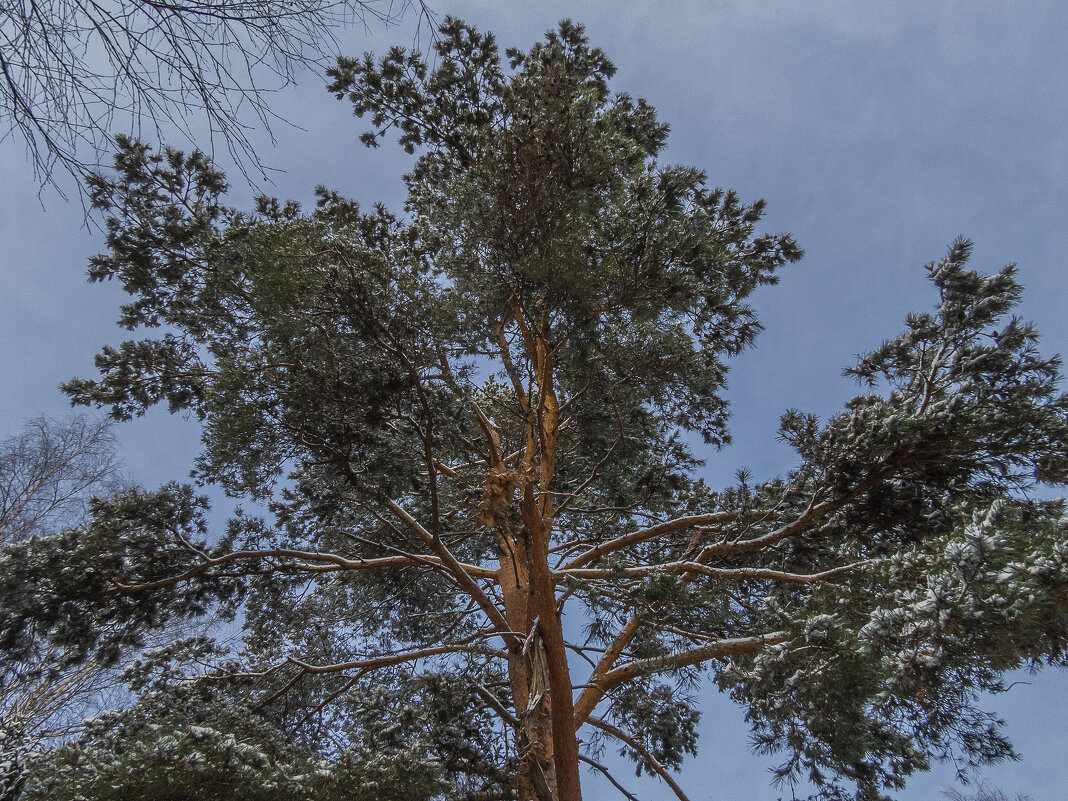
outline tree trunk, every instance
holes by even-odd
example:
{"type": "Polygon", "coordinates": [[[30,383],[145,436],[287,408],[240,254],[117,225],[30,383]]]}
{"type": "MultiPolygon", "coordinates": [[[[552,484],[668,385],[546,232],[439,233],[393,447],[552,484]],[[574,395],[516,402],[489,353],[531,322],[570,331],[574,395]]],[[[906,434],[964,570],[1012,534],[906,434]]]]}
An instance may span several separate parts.
{"type": "MultiPolygon", "coordinates": [[[[578,749],[570,672],[553,577],[549,565],[549,542],[553,528],[552,484],[554,479],[559,406],[553,386],[553,349],[548,345],[551,332],[548,313],[544,311],[536,337],[526,325],[521,303],[513,297],[513,310],[528,350],[539,391],[537,409],[531,407],[518,382],[515,389],[526,414],[526,445],[522,467],[516,471],[523,533],[516,538],[500,528],[502,555],[500,574],[508,622],[513,631],[523,631],[528,640],[522,654],[508,658],[516,712],[520,722],[521,749],[527,769],[521,790],[535,801],[581,801],[578,749]],[[505,587],[504,580],[516,586],[505,587]]],[[[500,470],[499,437],[490,430],[492,471],[500,470]]],[[[507,345],[502,342],[502,354],[508,363],[507,345]]]]}
{"type": "Polygon", "coordinates": [[[540,571],[532,562],[529,541],[508,537],[506,544],[507,551],[516,556],[502,555],[499,576],[507,619],[512,630],[525,633],[528,639],[522,653],[509,656],[508,668],[514,706],[519,723],[517,735],[518,748],[524,765],[524,773],[519,778],[519,801],[580,801],[577,743],[575,739],[572,692],[559,616],[556,612],[555,595],[550,584],[548,593],[539,593],[530,573],[544,573],[549,578],[547,562],[543,559],[540,571]]]}
{"type": "MultiPolygon", "coordinates": [[[[508,661],[509,678],[514,708],[519,724],[516,734],[517,748],[523,764],[523,773],[518,778],[518,801],[557,801],[555,774],[552,763],[551,719],[545,697],[544,659],[540,655],[542,651],[540,640],[536,633],[526,643],[522,653],[511,652],[508,661]]],[[[512,631],[529,635],[535,624],[526,548],[521,539],[500,533],[502,553],[498,573],[505,610],[505,616],[512,631]]]]}
{"type": "Polygon", "coordinates": [[[548,565],[548,545],[532,486],[528,483],[524,488],[521,509],[531,557],[531,583],[534,609],[538,618],[538,636],[544,649],[545,671],[548,685],[547,690],[552,728],[553,764],[555,768],[558,801],[581,801],[581,791],[578,767],[578,749],[575,730],[572,688],[562,625],[556,602],[555,584],[548,565]]]}

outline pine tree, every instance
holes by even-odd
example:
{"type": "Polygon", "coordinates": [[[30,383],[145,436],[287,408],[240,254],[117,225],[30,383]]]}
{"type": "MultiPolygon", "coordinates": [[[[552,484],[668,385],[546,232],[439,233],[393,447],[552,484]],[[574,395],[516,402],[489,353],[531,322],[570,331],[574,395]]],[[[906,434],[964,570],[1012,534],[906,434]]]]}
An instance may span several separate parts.
{"type": "Polygon", "coordinates": [[[99,501],[92,525],[4,552],[1,646],[17,651],[26,620],[93,659],[137,643],[145,630],[216,607],[243,616],[244,646],[209,659],[175,650],[143,670],[163,670],[155,686],[179,693],[195,675],[324,762],[342,764],[373,742],[443,783],[445,797],[579,801],[581,762],[602,770],[597,748],[610,742],[685,797],[669,772],[696,750],[695,683],[706,673],[747,708],[759,748],[786,753],[779,778],[812,780],[827,798],[877,799],[942,757],[976,765],[1012,754],[995,720],[976,708],[978,692],[1001,689],[1000,675],[1023,664],[1064,663],[1068,630],[1068,539],[1061,502],[1034,500],[1033,488],[1068,480],[1068,398],[1059,392],[1059,361],[1039,355],[1034,329],[1010,314],[1021,294],[1011,266],[987,277],[967,268],[971,245],[961,240],[927,269],[939,301],[850,370],[867,388],[830,421],[789,410],[779,432],[798,452],[799,465],[785,476],[713,490],[697,477],[696,434],[711,451],[727,442],[726,359],[753,344],[760,325],[746,299],[802,253],[789,236],[756,233],[764,205],[709,186],[702,171],[657,162],[669,131],[646,102],[608,90],[614,67],[570,21],[525,52],[499,52],[493,37],[450,18],[442,25],[434,59],[403,50],[338,62],[331,89],[371,123],[362,140],[373,147],[392,132],[417,159],[402,217],[320,189],[314,210],[263,198],[252,212],[224,206],[225,179],[205,158],[121,140],[115,175],[94,180],[94,202],[108,214],[108,252],[92,261],[93,280],[119,279],[134,298],[121,310],[124,327],[158,329],[158,335],[101,351],[99,379],[69,382],[70,396],[127,419],[162,401],[203,421],[200,480],[270,506],[269,516],[237,515],[223,536],[209,537],[194,491],[176,486],[99,501]]]}

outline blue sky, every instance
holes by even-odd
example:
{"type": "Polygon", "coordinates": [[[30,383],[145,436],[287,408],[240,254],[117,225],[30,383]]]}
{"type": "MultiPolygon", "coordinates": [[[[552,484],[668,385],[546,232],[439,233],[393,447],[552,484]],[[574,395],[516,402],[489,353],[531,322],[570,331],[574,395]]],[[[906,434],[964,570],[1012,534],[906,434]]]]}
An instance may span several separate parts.
{"type": "MultiPolygon", "coordinates": [[[[434,0],[433,7],[496,32],[502,45],[527,46],[565,15],[583,24],[619,68],[613,88],[647,98],[673,129],[664,161],[695,165],[708,171],[710,184],[734,188],[745,199],[767,198],[766,228],[792,232],[807,253],[778,286],[759,291],[754,302],[767,329],[754,349],[733,362],[734,447],[708,456],[710,478],[724,482],[742,465],[763,479],[789,468],[792,455],[773,438],[779,415],[789,406],[827,416],[858,390],[841,372],[860,354],[900,331],[904,314],[934,305],[921,265],[941,257],[958,234],[976,240],[974,264],[989,272],[1015,261],[1027,291],[1020,313],[1038,324],[1045,353],[1068,353],[1068,284],[1065,280],[1068,197],[1068,8],[1052,1],[907,3],[698,0],[678,2],[543,2],[529,5],[503,0],[434,0]]],[[[10,431],[37,413],[63,414],[67,406],[56,386],[73,375],[91,375],[93,353],[123,336],[113,325],[120,294],[117,287],[84,283],[87,258],[102,248],[102,235],[82,227],[82,208],[47,191],[40,202],[22,146],[10,139],[0,146],[0,431],[10,431]]],[[[275,127],[276,146],[261,132],[264,161],[281,169],[268,193],[307,201],[319,183],[365,201],[381,200],[398,210],[404,194],[399,178],[409,162],[395,148],[366,152],[356,140],[362,125],[324,90],[325,79],[308,72],[297,87],[277,95],[278,111],[304,128],[275,127]]],[[[992,784],[1042,800],[1059,798],[1068,782],[1062,739],[1068,714],[1068,674],[1045,672],[990,703],[1006,720],[1024,761],[984,771],[992,784]]],[[[701,755],[687,764],[680,780],[693,799],[774,799],[765,770],[772,760],[750,756],[741,712],[707,690],[701,755]]],[[[186,475],[197,449],[195,425],[156,413],[125,427],[121,437],[130,472],[146,486],[186,475]]],[[[343,33],[343,51],[353,54],[413,41],[411,28],[343,33]]],[[[902,799],[935,799],[952,778],[952,767],[916,780],[902,799]]],[[[653,801],[670,796],[652,782],[629,779],[638,794],[653,801]]],[[[234,201],[243,202],[255,192],[235,176],[234,201]]],[[[611,789],[591,781],[588,798],[611,798],[611,789]]]]}

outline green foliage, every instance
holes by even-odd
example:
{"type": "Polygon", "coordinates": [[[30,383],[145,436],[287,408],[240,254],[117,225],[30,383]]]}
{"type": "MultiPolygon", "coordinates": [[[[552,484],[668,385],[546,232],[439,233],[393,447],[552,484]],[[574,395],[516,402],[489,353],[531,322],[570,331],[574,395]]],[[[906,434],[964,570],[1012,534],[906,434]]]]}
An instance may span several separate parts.
{"type": "MultiPolygon", "coordinates": [[[[641,740],[655,759],[663,765],[676,769],[681,768],[686,755],[697,756],[697,726],[701,715],[693,706],[692,700],[683,696],[664,685],[645,686],[635,684],[627,687],[618,695],[616,700],[621,710],[620,721],[627,731],[639,732],[641,740]]],[[[643,771],[653,775],[653,771],[641,754],[631,749],[623,748],[620,753],[635,760],[637,775],[641,775],[643,771]]]]}
{"type": "MultiPolygon", "coordinates": [[[[862,798],[879,798],[878,784],[901,787],[907,774],[933,760],[956,756],[961,771],[1014,754],[996,718],[975,708],[979,693],[1004,691],[1000,676],[1005,670],[1049,660],[1063,666],[1068,633],[1068,553],[1063,502],[1012,505],[1000,503],[964,519],[963,524],[939,540],[903,548],[872,571],[871,581],[851,586],[849,593],[829,604],[811,603],[802,628],[789,644],[774,647],[747,663],[720,674],[719,682],[748,707],[758,746],[771,752],[787,745],[795,754],[781,768],[781,777],[804,776],[829,784],[826,769],[859,783],[862,798]]],[[[829,797],[847,797],[837,788],[829,797]]]]}
{"type": "MultiPolygon", "coordinates": [[[[105,421],[91,421],[82,415],[63,420],[38,417],[28,422],[20,433],[0,438],[0,545],[16,552],[57,530],[85,523],[91,496],[120,492],[124,486],[110,425],[105,421]]],[[[26,762],[31,754],[67,736],[85,714],[116,681],[114,672],[95,662],[81,663],[82,650],[68,651],[45,635],[37,620],[19,631],[8,618],[3,624],[7,647],[0,654],[0,799],[12,799],[25,779],[26,762]]],[[[10,561],[0,556],[5,575],[0,580],[6,610],[27,601],[35,586],[11,582],[10,561]]]]}
{"type": "Polygon", "coordinates": [[[975,794],[969,794],[956,790],[947,790],[942,793],[950,801],[1034,801],[1031,796],[1017,794],[1011,797],[999,788],[992,787],[981,781],[975,794]]]}
{"type": "Polygon", "coordinates": [[[172,618],[202,615],[215,602],[232,597],[222,579],[212,577],[192,588],[173,584],[139,592],[133,587],[179,576],[213,551],[203,541],[205,499],[195,496],[189,486],[169,485],[152,494],[132,489],[107,498],[93,498],[90,505],[91,522],[85,527],[65,530],[54,535],[4,546],[0,554],[0,643],[5,659],[24,659],[39,636],[66,652],[65,660],[80,661],[90,656],[105,664],[115,661],[123,647],[140,645],[145,632],[162,627],[172,618]]]}
{"type": "MultiPolygon", "coordinates": [[[[164,672],[164,680],[145,682],[153,667],[140,661],[129,674],[134,689],[141,691],[136,704],[128,710],[106,713],[88,723],[82,736],[38,758],[30,767],[30,776],[19,798],[34,801],[38,799],[152,799],[176,801],[221,797],[243,801],[416,801],[433,797],[442,787],[438,766],[425,758],[416,745],[382,742],[349,749],[327,761],[319,754],[298,744],[241,697],[229,697],[225,685],[191,681],[164,672]]],[[[203,644],[192,640],[149,655],[149,662],[168,658],[206,656],[203,644]]]]}
{"type": "MultiPolygon", "coordinates": [[[[1059,360],[1039,357],[1034,329],[1015,318],[1004,319],[1021,295],[1011,266],[988,278],[965,269],[971,243],[959,241],[944,260],[927,268],[941,300],[935,314],[910,315],[907,333],[884,344],[848,372],[888,394],[856,397],[845,412],[820,429],[813,418],[792,412],[783,417],[782,433],[805,460],[793,482],[818,482],[835,492],[859,494],[857,501],[794,545],[789,556],[794,565],[819,564],[832,552],[844,561],[871,560],[863,581],[851,580],[840,598],[808,597],[797,637],[756,657],[749,667],[723,672],[718,681],[749,706],[758,746],[772,751],[788,745],[794,756],[781,767],[782,779],[804,775],[820,785],[828,783],[827,770],[857,782],[861,798],[879,798],[879,786],[901,787],[909,772],[955,754],[966,768],[1012,755],[996,719],[974,708],[979,691],[1001,691],[1000,674],[1025,663],[1064,662],[1068,638],[1068,571],[1064,503],[1020,499],[1038,482],[1065,483],[1066,399],[1059,391],[1059,360]],[[869,488],[870,478],[888,474],[895,478],[869,488]]],[[[795,593],[775,605],[799,603],[795,593]]]]}

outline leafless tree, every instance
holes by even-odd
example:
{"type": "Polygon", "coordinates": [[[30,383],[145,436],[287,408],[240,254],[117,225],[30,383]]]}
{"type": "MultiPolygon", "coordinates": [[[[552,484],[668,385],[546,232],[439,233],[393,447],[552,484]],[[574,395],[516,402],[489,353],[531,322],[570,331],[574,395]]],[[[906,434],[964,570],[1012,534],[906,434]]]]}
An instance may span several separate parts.
{"type": "Polygon", "coordinates": [[[339,27],[354,22],[393,22],[413,7],[421,17],[430,15],[424,0],[0,0],[0,139],[23,138],[40,187],[57,186],[56,167],[80,177],[97,167],[102,153],[110,149],[110,137],[116,127],[126,125],[135,136],[147,125],[155,135],[176,128],[201,146],[223,144],[240,165],[264,168],[248,135],[257,123],[268,129],[278,119],[271,107],[269,92],[293,82],[302,66],[321,64],[334,44],[339,27]],[[194,135],[206,125],[208,142],[194,135]]]}
{"type": "Polygon", "coordinates": [[[0,544],[24,540],[35,535],[76,523],[84,514],[86,501],[93,494],[113,492],[123,483],[120,464],[115,452],[113,434],[108,421],[94,421],[84,416],[76,416],[64,421],[41,417],[31,420],[20,433],[0,439],[0,544]]]}
{"type": "MultiPolygon", "coordinates": [[[[0,547],[84,522],[87,501],[92,495],[114,492],[126,485],[109,423],[78,416],[63,420],[41,417],[31,420],[20,433],[0,439],[0,547]]],[[[0,661],[0,799],[17,789],[25,756],[41,745],[72,733],[88,710],[98,706],[116,683],[115,672],[90,662],[66,668],[61,651],[46,642],[35,641],[21,658],[0,661]]]]}

